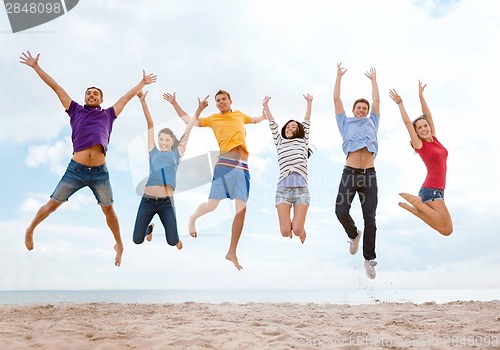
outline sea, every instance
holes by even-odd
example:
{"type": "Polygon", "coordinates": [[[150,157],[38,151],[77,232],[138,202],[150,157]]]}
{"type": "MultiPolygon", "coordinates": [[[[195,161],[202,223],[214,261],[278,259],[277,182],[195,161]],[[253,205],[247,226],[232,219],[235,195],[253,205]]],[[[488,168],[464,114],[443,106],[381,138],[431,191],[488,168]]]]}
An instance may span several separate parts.
{"type": "Polygon", "coordinates": [[[345,304],[409,303],[421,304],[430,302],[440,304],[457,301],[487,301],[500,300],[500,289],[404,289],[396,290],[361,288],[362,289],[338,290],[311,290],[307,289],[299,290],[22,290],[0,291],[0,305],[39,305],[63,303],[109,303],[132,304],[160,304],[193,302],[214,304],[229,303],[243,304],[252,303],[345,304]]]}

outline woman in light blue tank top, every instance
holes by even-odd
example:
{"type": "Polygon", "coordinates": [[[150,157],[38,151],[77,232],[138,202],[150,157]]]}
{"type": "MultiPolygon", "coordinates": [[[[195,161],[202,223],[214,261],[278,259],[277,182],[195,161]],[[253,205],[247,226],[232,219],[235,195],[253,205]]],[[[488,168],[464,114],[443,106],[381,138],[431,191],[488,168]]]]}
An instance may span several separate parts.
{"type": "Polygon", "coordinates": [[[166,240],[169,245],[182,249],[182,244],[178,234],[173,194],[176,186],[176,178],[177,168],[181,158],[185,151],[189,135],[201,111],[196,113],[187,125],[183,135],[180,140],[177,139],[171,129],[167,128],[159,130],[157,141],[158,147],[155,142],[155,135],[154,124],[146,102],[146,93],[139,91],[137,94],[141,103],[147,124],[148,129],[147,136],[150,169],[148,178],[138,210],[133,235],[133,241],[137,244],[142,244],[145,238],[151,242],[154,225],[151,221],[157,213],[164,227],[166,240]]]}
{"type": "Polygon", "coordinates": [[[309,148],[309,139],[310,119],[313,96],[309,94],[303,96],[307,102],[307,107],[305,117],[303,123],[292,120],[288,121],[283,127],[280,134],[277,125],[269,108],[268,104],[270,97],[266,95],[263,101],[264,113],[269,121],[269,126],[272,132],[273,138],[277,151],[280,171],[275,200],[275,205],[277,209],[281,235],[292,238],[294,234],[299,237],[303,244],[306,238],[305,221],[310,201],[310,197],[308,187],[308,173],[307,168],[308,158],[311,152],[309,148]],[[291,211],[292,207],[294,208],[293,219],[291,217],[291,211]]]}

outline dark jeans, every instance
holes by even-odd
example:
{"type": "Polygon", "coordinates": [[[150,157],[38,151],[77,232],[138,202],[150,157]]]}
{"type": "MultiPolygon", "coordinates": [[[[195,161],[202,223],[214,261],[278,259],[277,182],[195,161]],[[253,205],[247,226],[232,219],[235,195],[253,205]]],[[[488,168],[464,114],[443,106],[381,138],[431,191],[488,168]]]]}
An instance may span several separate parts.
{"type": "Polygon", "coordinates": [[[367,169],[366,173],[359,173],[353,169],[345,168],[344,167],[336,201],[335,213],[339,221],[342,225],[349,238],[355,238],[356,234],[357,228],[349,212],[355,195],[357,192],[361,204],[364,221],[363,246],[363,255],[366,260],[371,260],[376,258],[375,248],[376,230],[376,211],[378,200],[378,190],[375,168],[367,169]]]}
{"type": "Polygon", "coordinates": [[[148,234],[147,229],[155,214],[158,214],[165,230],[165,234],[168,245],[174,246],[179,242],[173,196],[161,198],[154,198],[142,197],[138,210],[133,235],[133,239],[134,243],[139,244],[143,243],[146,235],[148,234]]]}

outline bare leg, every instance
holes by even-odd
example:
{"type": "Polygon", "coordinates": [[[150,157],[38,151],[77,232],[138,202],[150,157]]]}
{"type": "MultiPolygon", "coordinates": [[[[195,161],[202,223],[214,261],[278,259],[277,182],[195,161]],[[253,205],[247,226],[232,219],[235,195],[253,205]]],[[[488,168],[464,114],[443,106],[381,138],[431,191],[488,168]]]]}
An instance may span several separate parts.
{"type": "Polygon", "coordinates": [[[177,244],[176,243],[176,247],[179,249],[177,250],[181,250],[183,247],[182,242],[180,239],[177,244]]]}
{"type": "Polygon", "coordinates": [[[405,193],[400,193],[400,196],[414,206],[411,206],[406,203],[399,203],[400,206],[415,215],[441,234],[447,236],[453,232],[453,227],[451,217],[443,200],[440,200],[423,203],[420,197],[405,193]]]}
{"type": "Polygon", "coordinates": [[[304,228],[308,207],[308,205],[304,203],[299,203],[294,206],[294,215],[292,224],[294,235],[299,236],[302,244],[305,242],[306,236],[305,226],[304,228]]]}
{"type": "Polygon", "coordinates": [[[35,228],[52,213],[59,208],[62,203],[57,202],[51,199],[46,203],[46,204],[39,208],[36,214],[31,223],[26,230],[25,235],[25,244],[26,248],[30,251],[34,249],[33,237],[35,228]]]}
{"type": "Polygon", "coordinates": [[[195,223],[198,218],[216,209],[220,202],[220,200],[216,199],[209,199],[207,202],[200,204],[193,214],[189,217],[188,226],[188,230],[190,234],[193,238],[197,238],[197,233],[195,223]]]}
{"type": "Polygon", "coordinates": [[[276,205],[276,206],[278,214],[279,223],[281,235],[284,237],[287,237],[292,238],[292,223],[290,217],[290,213],[291,205],[286,203],[280,203],[276,205]]]}
{"type": "Polygon", "coordinates": [[[114,248],[116,252],[115,261],[115,266],[120,266],[122,254],[124,249],[123,244],[121,238],[119,224],[117,216],[114,210],[112,205],[108,206],[100,206],[106,218],[106,222],[112,233],[116,242],[114,248]]]}
{"type": "Polygon", "coordinates": [[[236,253],[237,246],[241,235],[244,223],[246,212],[246,202],[239,199],[235,199],[235,205],[236,213],[233,221],[232,228],[230,245],[229,250],[226,256],[226,259],[232,262],[238,270],[241,270],[243,267],[239,264],[236,253]]]}

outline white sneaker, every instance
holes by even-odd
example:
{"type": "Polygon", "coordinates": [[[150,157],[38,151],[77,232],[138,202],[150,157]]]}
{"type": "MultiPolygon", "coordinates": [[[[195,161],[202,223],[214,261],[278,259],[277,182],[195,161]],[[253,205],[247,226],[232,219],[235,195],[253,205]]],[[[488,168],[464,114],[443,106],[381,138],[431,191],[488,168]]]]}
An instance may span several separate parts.
{"type": "Polygon", "coordinates": [[[357,252],[359,248],[359,244],[362,234],[362,233],[358,228],[357,230],[357,234],[356,238],[352,239],[350,238],[348,242],[350,244],[349,249],[349,251],[351,255],[355,255],[357,252]]]}
{"type": "Polygon", "coordinates": [[[365,260],[364,262],[364,266],[366,273],[367,277],[370,279],[375,279],[376,275],[375,267],[377,264],[378,263],[374,260],[365,260]]]}

